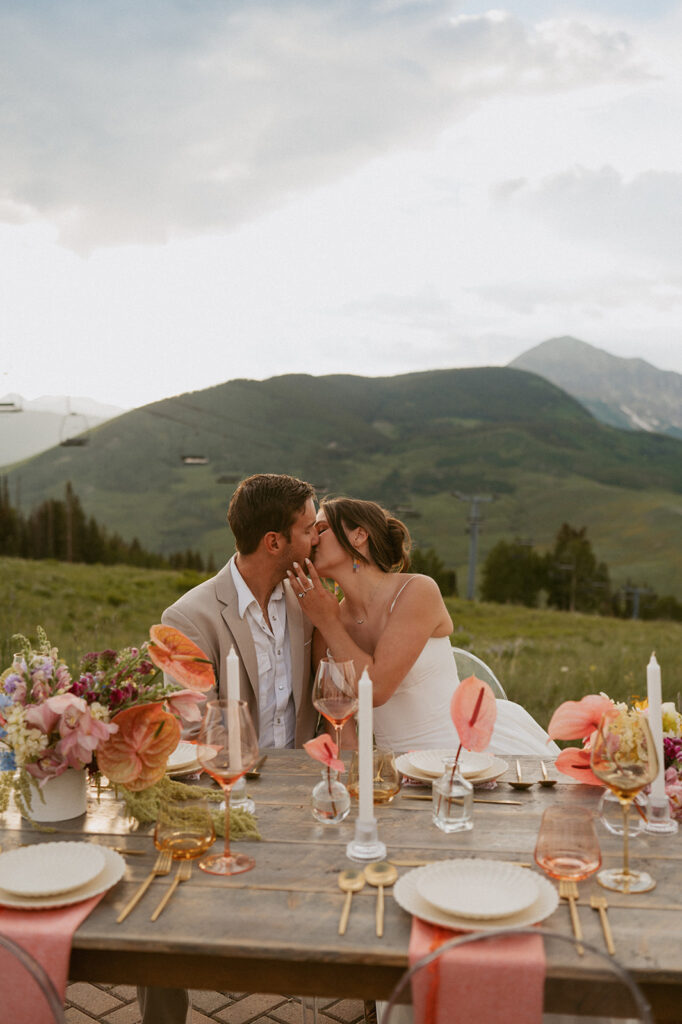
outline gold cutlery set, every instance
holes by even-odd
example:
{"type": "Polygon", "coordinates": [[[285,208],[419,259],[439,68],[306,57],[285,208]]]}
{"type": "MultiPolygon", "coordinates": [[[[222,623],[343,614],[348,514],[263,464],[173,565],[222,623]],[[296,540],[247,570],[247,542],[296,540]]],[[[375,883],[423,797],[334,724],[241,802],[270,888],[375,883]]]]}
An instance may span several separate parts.
{"type": "Polygon", "coordinates": [[[366,883],[377,888],[375,920],[375,928],[377,937],[383,937],[384,925],[384,887],[393,885],[398,877],[397,868],[387,861],[367,865],[363,871],[353,869],[342,871],[338,877],[338,884],[342,891],[347,892],[339,923],[338,930],[338,935],[345,935],[351,907],[352,893],[361,891],[366,883]]]}
{"type": "MultiPolygon", "coordinates": [[[[137,890],[116,919],[116,923],[121,923],[130,913],[142,898],[155,878],[170,875],[172,864],[172,859],[170,851],[160,851],[150,873],[137,890]]],[[[165,908],[178,885],[182,882],[187,881],[191,878],[192,870],[192,864],[190,860],[182,860],[179,865],[175,877],[158,905],[150,917],[150,921],[156,921],[165,908]]]]}
{"type": "MultiPolygon", "coordinates": [[[[559,886],[560,898],[568,901],[573,931],[576,941],[576,949],[579,955],[584,955],[584,949],[582,943],[583,935],[578,912],[578,886],[577,882],[564,879],[559,879],[559,886]]],[[[590,899],[590,906],[599,912],[601,925],[607,950],[610,955],[615,955],[615,948],[611,929],[607,914],[608,904],[605,896],[592,895],[590,899]]]]}

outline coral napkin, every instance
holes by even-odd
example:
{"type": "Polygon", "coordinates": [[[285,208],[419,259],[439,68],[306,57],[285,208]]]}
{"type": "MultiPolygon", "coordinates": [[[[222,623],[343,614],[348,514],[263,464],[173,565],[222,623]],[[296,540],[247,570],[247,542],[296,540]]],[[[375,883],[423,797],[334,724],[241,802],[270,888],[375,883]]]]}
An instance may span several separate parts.
{"type": "MultiPolygon", "coordinates": [[[[479,941],[450,949],[431,964],[417,972],[411,981],[415,1024],[530,1024],[541,1024],[546,963],[542,936],[520,935],[479,941]]],[[[409,953],[410,966],[420,959],[460,933],[426,923],[413,916],[409,953]]]]}
{"type": "MultiPolygon", "coordinates": [[[[84,901],[62,908],[23,911],[0,907],[0,933],[14,941],[38,961],[50,977],[60,998],[64,1003],[73,935],[79,926],[106,893],[102,893],[84,901]]],[[[51,1024],[54,1020],[41,989],[10,952],[0,947],[0,977],[12,980],[10,984],[3,984],[2,1001],[2,1019],[15,1024],[51,1024]]]]}

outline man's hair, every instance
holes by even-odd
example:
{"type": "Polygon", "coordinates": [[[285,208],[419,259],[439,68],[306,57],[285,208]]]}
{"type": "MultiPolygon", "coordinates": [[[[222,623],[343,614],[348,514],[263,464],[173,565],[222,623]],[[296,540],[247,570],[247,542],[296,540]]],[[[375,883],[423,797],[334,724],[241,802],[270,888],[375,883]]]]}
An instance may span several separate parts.
{"type": "Polygon", "coordinates": [[[255,474],[241,481],[231,499],[227,515],[229,525],[234,535],[237,551],[244,556],[256,551],[261,540],[265,534],[272,531],[280,533],[289,541],[291,528],[297,516],[303,510],[308,499],[315,497],[315,491],[310,484],[291,476],[275,474],[255,474]]]}

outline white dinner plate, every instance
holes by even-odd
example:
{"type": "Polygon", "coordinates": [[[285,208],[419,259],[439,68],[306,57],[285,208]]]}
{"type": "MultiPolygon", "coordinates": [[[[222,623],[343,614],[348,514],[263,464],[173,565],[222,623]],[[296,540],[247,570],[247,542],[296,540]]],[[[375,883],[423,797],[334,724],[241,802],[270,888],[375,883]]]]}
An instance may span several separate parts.
{"type": "Polygon", "coordinates": [[[175,772],[178,770],[188,769],[197,764],[196,745],[185,741],[180,741],[178,745],[173,752],[169,755],[167,763],[167,771],[173,770],[175,772]]]}
{"type": "Polygon", "coordinates": [[[17,896],[32,898],[57,895],[77,888],[89,882],[104,869],[104,856],[100,848],[89,843],[76,841],[44,842],[0,854],[0,889],[17,896]]]}
{"type": "MultiPolygon", "coordinates": [[[[502,776],[508,769],[508,764],[500,758],[493,756],[490,768],[470,778],[470,782],[475,786],[479,784],[494,781],[502,776]]],[[[413,767],[407,754],[403,754],[396,757],[396,766],[401,774],[416,781],[432,784],[434,780],[431,776],[425,774],[413,767]]]]}
{"type": "Polygon", "coordinates": [[[532,925],[544,920],[556,911],[559,901],[558,891],[548,880],[538,874],[534,874],[538,890],[537,898],[531,905],[515,914],[497,918],[475,919],[449,914],[434,907],[419,895],[418,886],[420,874],[428,869],[429,865],[411,870],[397,880],[392,889],[393,896],[400,907],[408,913],[418,917],[426,922],[454,930],[473,931],[490,931],[500,928],[518,928],[532,925]]]}
{"type": "Polygon", "coordinates": [[[461,859],[441,862],[428,866],[428,870],[422,873],[417,880],[417,888],[419,895],[435,908],[451,915],[479,919],[506,917],[524,910],[537,900],[538,892],[535,873],[504,861],[476,859],[461,859]]]}
{"type": "Polygon", "coordinates": [[[167,769],[165,774],[169,777],[176,778],[184,777],[199,773],[201,771],[201,767],[197,760],[194,763],[186,767],[178,769],[167,769]]]}
{"type": "MultiPolygon", "coordinates": [[[[407,756],[412,767],[432,778],[437,778],[443,775],[443,766],[445,759],[456,757],[456,750],[445,748],[441,749],[414,751],[410,751],[407,756]]],[[[471,778],[490,768],[493,760],[493,755],[463,750],[460,754],[458,767],[461,774],[466,778],[471,778]]]]}
{"type": "MultiPolygon", "coordinates": [[[[106,891],[118,882],[124,874],[126,866],[124,859],[115,851],[104,846],[98,847],[92,847],[100,850],[104,857],[104,866],[100,873],[87,883],[65,893],[38,898],[17,896],[0,888],[0,906],[22,909],[49,909],[74,904],[106,891]]],[[[20,850],[22,853],[31,847],[20,850]]]]}

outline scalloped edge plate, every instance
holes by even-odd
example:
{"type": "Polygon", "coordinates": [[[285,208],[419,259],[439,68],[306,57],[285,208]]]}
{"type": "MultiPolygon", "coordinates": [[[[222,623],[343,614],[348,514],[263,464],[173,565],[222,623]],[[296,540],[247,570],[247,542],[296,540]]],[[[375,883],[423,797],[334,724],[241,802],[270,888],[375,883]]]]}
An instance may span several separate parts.
{"type": "Polygon", "coordinates": [[[176,747],[168,757],[166,770],[175,772],[187,769],[197,764],[197,760],[196,745],[188,742],[181,740],[176,747]]]}
{"type": "MultiPolygon", "coordinates": [[[[455,757],[456,750],[448,748],[414,751],[408,752],[407,756],[412,767],[431,778],[439,778],[443,773],[443,763],[445,759],[455,757]]],[[[460,755],[459,764],[460,773],[466,778],[472,778],[489,769],[493,760],[493,755],[482,752],[476,752],[463,750],[460,755]]]]}
{"type": "Polygon", "coordinates": [[[37,898],[19,897],[0,889],[0,906],[26,910],[34,910],[54,908],[74,904],[90,898],[107,890],[117,883],[125,875],[126,863],[122,856],[115,851],[104,846],[97,847],[104,855],[104,868],[97,876],[88,883],[66,893],[47,897],[37,898]]]}
{"type": "Polygon", "coordinates": [[[522,911],[535,902],[539,894],[534,873],[517,865],[497,860],[462,859],[454,861],[446,861],[431,865],[417,880],[417,888],[420,896],[435,908],[451,915],[475,919],[485,919],[507,917],[522,911]]]}
{"type": "Polygon", "coordinates": [[[538,896],[534,903],[518,913],[502,917],[474,920],[470,918],[448,914],[435,908],[420,896],[417,886],[420,873],[428,870],[429,865],[411,870],[397,880],[392,889],[393,897],[401,908],[407,913],[418,917],[426,922],[454,930],[471,931],[491,931],[497,929],[510,929],[532,925],[544,920],[556,911],[559,903],[559,895],[555,886],[542,876],[534,873],[538,888],[538,896]]]}
{"type": "MultiPolygon", "coordinates": [[[[497,780],[509,770],[508,763],[500,758],[493,757],[491,767],[485,771],[469,779],[473,786],[497,780]]],[[[400,773],[410,779],[431,785],[434,781],[433,777],[423,774],[413,767],[407,754],[403,754],[396,757],[396,765],[400,773]]]]}
{"type": "Polygon", "coordinates": [[[33,899],[39,897],[58,895],[79,888],[94,879],[104,868],[104,857],[100,848],[87,842],[77,841],[56,841],[36,844],[0,854],[0,889],[13,895],[33,899]]]}

